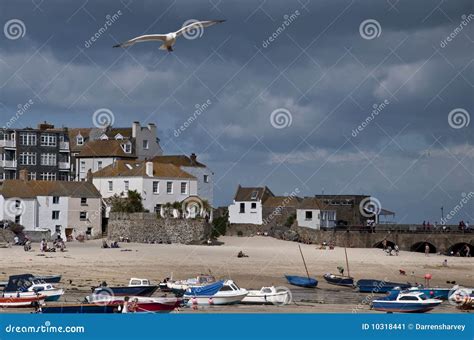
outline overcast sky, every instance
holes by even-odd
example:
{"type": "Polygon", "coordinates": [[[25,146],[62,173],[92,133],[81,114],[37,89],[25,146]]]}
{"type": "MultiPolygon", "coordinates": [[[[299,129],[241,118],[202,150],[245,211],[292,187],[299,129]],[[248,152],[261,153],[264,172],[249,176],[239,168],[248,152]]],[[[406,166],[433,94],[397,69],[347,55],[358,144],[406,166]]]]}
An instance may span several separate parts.
{"type": "MultiPolygon", "coordinates": [[[[442,205],[446,215],[474,190],[474,122],[468,123],[474,112],[474,10],[472,1],[396,0],[352,1],[348,0],[248,1],[150,1],[77,1],[3,0],[0,6],[0,18],[4,29],[0,46],[0,126],[10,121],[18,106],[33,101],[31,107],[13,123],[13,127],[35,126],[39,121],[47,120],[58,126],[93,126],[93,112],[108,108],[113,114],[114,126],[130,126],[133,120],[156,123],[165,154],[194,153],[215,172],[215,205],[229,205],[238,184],[249,186],[268,185],[276,195],[296,191],[303,195],[321,194],[370,194],[379,200],[382,207],[396,212],[396,220],[403,223],[440,220],[442,205]],[[138,35],[176,31],[188,19],[226,19],[225,23],[197,32],[197,39],[179,38],[172,53],[159,50],[159,43],[141,43],[127,49],[111,48],[115,44],[138,35]],[[176,132],[190,117],[197,117],[186,128],[176,132]],[[199,104],[202,109],[199,114],[193,114],[199,104]]],[[[468,199],[453,220],[474,221],[474,202],[468,199]]]]}

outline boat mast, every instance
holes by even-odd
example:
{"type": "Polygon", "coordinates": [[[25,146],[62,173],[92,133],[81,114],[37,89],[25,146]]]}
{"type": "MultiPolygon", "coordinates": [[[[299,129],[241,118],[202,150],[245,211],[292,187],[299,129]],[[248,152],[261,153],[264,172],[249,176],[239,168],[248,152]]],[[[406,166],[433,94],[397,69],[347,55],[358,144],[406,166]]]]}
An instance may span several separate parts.
{"type": "Polygon", "coordinates": [[[350,277],[350,272],[348,259],[346,247],[344,247],[345,255],[347,269],[348,277],[350,277]]]}
{"type": "Polygon", "coordinates": [[[299,250],[302,257],[303,263],[304,264],[308,279],[310,278],[306,263],[305,264],[305,260],[300,246],[298,243],[299,250]]]}

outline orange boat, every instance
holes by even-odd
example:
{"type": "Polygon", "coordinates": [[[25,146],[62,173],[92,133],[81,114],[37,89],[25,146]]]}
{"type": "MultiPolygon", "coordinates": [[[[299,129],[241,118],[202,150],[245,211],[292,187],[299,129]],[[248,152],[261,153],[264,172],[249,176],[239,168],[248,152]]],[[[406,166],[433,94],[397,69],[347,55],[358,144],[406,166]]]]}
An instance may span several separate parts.
{"type": "Polygon", "coordinates": [[[37,295],[39,296],[29,297],[0,297],[0,307],[5,308],[33,307],[35,302],[39,303],[40,305],[44,304],[44,299],[45,301],[46,296],[42,295],[37,295]]]}

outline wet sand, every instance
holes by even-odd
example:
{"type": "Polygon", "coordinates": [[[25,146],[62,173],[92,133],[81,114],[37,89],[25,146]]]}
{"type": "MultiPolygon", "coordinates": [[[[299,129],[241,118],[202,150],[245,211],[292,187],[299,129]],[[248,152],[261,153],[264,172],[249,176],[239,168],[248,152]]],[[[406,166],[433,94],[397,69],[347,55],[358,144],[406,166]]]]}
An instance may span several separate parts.
{"type": "MultiPolygon", "coordinates": [[[[266,237],[222,237],[218,240],[225,244],[218,246],[170,245],[122,243],[120,249],[101,249],[102,240],[67,243],[67,252],[40,254],[38,244],[33,244],[33,252],[24,252],[22,247],[0,249],[0,281],[7,280],[9,275],[28,273],[45,275],[58,274],[63,275],[61,285],[67,293],[60,301],[73,302],[82,301],[91,291],[91,287],[105,281],[110,285],[127,285],[130,277],[147,278],[156,283],[167,277],[182,279],[210,272],[218,278],[232,278],[242,288],[255,289],[270,285],[290,287],[293,295],[293,304],[286,306],[224,306],[200,307],[197,311],[185,308],[180,312],[233,312],[237,313],[256,312],[286,313],[299,312],[371,312],[368,306],[362,303],[368,295],[351,289],[327,284],[322,277],[325,272],[337,272],[336,266],[345,266],[344,249],[320,250],[316,245],[301,245],[310,274],[319,280],[318,289],[306,289],[289,286],[283,274],[306,275],[297,244],[266,237]],[[237,258],[237,253],[241,250],[250,257],[237,258]]],[[[465,287],[474,287],[474,258],[443,257],[432,253],[427,257],[422,253],[400,252],[400,256],[387,256],[381,249],[348,248],[350,273],[355,279],[368,278],[399,282],[424,283],[423,276],[427,273],[432,274],[431,286],[453,287],[445,281],[453,281],[465,287]],[[442,267],[442,261],[448,258],[448,267],[442,267]],[[399,274],[399,268],[408,274],[404,276],[399,274]]],[[[454,307],[445,302],[432,312],[458,312],[454,307]]]]}

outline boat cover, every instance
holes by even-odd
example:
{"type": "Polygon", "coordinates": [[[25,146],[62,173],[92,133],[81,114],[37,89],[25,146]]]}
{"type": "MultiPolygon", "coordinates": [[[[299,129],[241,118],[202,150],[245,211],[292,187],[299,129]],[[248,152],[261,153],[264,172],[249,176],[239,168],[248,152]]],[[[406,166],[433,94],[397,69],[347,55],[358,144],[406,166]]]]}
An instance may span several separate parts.
{"type": "Polygon", "coordinates": [[[224,281],[222,280],[205,286],[195,287],[191,287],[186,290],[186,295],[197,296],[212,296],[216,294],[222,287],[224,283],[224,281]]]}
{"type": "Polygon", "coordinates": [[[28,289],[31,285],[34,278],[35,277],[31,274],[24,274],[20,275],[16,275],[10,276],[7,285],[4,290],[6,292],[18,292],[16,291],[24,292],[28,290],[28,289]]]}

